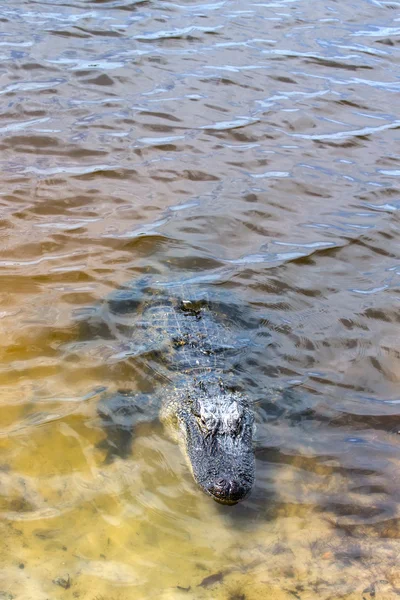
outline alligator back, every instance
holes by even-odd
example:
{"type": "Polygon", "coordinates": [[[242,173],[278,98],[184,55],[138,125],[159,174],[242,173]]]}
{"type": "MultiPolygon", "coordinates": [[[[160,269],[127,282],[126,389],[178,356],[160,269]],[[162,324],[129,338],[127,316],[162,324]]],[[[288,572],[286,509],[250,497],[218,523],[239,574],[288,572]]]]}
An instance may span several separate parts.
{"type": "Polygon", "coordinates": [[[80,352],[85,345],[88,351],[101,351],[104,358],[110,360],[134,360],[137,366],[142,365],[163,376],[169,377],[175,372],[186,374],[204,372],[218,373],[230,369],[238,353],[248,344],[249,340],[240,335],[231,316],[226,310],[222,310],[223,302],[211,301],[207,293],[191,286],[146,284],[139,283],[119,290],[114,293],[99,306],[87,309],[79,318],[81,326],[80,352]]]}
{"type": "Polygon", "coordinates": [[[222,321],[218,320],[207,303],[200,304],[191,300],[186,294],[186,299],[177,297],[157,301],[145,307],[141,316],[136,322],[136,337],[140,328],[142,335],[148,338],[149,349],[156,350],[160,358],[170,370],[179,371],[183,373],[225,370],[227,358],[235,354],[240,347],[240,341],[232,335],[232,331],[222,321]]]}

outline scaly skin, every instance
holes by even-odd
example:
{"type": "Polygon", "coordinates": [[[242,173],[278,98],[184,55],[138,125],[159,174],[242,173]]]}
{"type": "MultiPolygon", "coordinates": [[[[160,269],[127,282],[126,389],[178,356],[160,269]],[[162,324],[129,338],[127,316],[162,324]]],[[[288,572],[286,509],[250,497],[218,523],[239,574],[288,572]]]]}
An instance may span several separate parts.
{"type": "MultiPolygon", "coordinates": [[[[251,490],[255,476],[255,460],[253,446],[254,418],[249,401],[243,393],[234,388],[228,365],[230,354],[238,352],[243,345],[231,332],[225,324],[216,318],[206,300],[190,301],[186,289],[181,288],[174,295],[166,297],[153,292],[134,319],[128,344],[131,349],[128,354],[150,360],[152,354],[156,356],[157,362],[166,372],[169,383],[163,385],[159,392],[162,406],[160,417],[181,446],[195,480],[202,490],[220,503],[235,504],[243,499],[251,490]]],[[[126,323],[126,312],[120,304],[119,314],[123,314],[126,323]]],[[[118,315],[118,298],[113,309],[118,315]]]]}

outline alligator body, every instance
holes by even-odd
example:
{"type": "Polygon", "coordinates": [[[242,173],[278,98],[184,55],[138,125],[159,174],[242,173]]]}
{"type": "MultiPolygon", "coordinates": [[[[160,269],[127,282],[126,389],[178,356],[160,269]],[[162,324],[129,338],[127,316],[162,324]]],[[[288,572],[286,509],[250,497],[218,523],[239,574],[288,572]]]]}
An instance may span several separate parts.
{"type": "MultiPolygon", "coordinates": [[[[119,291],[108,303],[109,314],[122,316],[118,323],[125,323],[123,350],[124,355],[134,360],[146,361],[162,371],[162,379],[155,392],[161,399],[160,417],[182,449],[194,478],[202,490],[220,503],[235,504],[247,496],[253,486],[255,475],[255,461],[253,445],[254,419],[249,400],[235,383],[231,370],[232,358],[237,361],[246,343],[235,335],[229,321],[216,313],[207,298],[194,298],[188,289],[179,287],[170,293],[148,292],[144,301],[136,303],[130,290],[119,291]]],[[[135,403],[135,398],[125,393],[124,398],[125,412],[129,403],[135,403]]],[[[112,328],[115,332],[118,319],[114,319],[112,328]]],[[[147,403],[142,400],[144,411],[147,403]]]]}

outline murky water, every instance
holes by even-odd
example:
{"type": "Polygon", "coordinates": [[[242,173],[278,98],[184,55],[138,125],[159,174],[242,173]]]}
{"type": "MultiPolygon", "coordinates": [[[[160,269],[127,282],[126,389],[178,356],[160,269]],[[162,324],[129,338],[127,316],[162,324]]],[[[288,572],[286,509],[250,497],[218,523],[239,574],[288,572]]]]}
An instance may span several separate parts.
{"type": "Polygon", "coordinates": [[[400,593],[400,500],[399,209],[399,2],[370,0],[308,2],[304,0],[181,2],[113,0],[9,0],[0,6],[1,104],[1,218],[0,271],[1,493],[0,598],[5,599],[228,599],[232,600],[395,599],[400,593]],[[257,481],[251,497],[236,507],[221,507],[202,494],[194,484],[182,454],[155,421],[137,426],[131,454],[108,465],[99,443],[105,438],[97,416],[98,387],[150,390],[155,382],[121,354],[117,360],[102,337],[80,349],[76,314],[109,295],[123,283],[138,280],[145,273],[162,282],[189,282],[229,298],[243,333],[257,336],[237,369],[254,402],[257,415],[257,481]],[[268,390],[283,388],[272,402],[268,390]]]}

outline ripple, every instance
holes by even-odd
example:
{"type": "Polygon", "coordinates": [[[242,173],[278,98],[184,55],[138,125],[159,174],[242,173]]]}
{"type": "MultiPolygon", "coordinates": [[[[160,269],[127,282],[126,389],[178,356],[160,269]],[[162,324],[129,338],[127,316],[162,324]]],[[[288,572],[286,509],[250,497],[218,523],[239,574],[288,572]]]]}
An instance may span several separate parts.
{"type": "Polygon", "coordinates": [[[258,122],[260,119],[252,118],[239,118],[232,121],[223,121],[217,122],[213,124],[200,127],[200,129],[219,130],[231,130],[244,127],[248,125],[251,125],[258,122]]]}
{"type": "Polygon", "coordinates": [[[137,141],[144,144],[151,145],[162,145],[169,144],[172,142],[181,140],[185,139],[185,136],[167,136],[163,137],[148,137],[138,138],[137,141]]]}
{"type": "Polygon", "coordinates": [[[334,139],[345,139],[349,137],[367,136],[387,130],[392,129],[398,129],[400,126],[400,121],[393,121],[395,122],[375,127],[365,127],[361,129],[349,131],[342,131],[333,133],[319,134],[297,134],[299,133],[288,134],[292,137],[315,140],[334,139]]]}
{"type": "Polygon", "coordinates": [[[370,26],[370,29],[357,31],[350,35],[357,37],[365,36],[369,37],[393,36],[398,36],[400,33],[400,27],[386,27],[370,26]]]}
{"type": "Polygon", "coordinates": [[[66,173],[65,174],[78,176],[87,175],[98,173],[99,174],[116,173],[116,166],[105,165],[89,165],[80,167],[78,166],[71,166],[61,165],[57,167],[42,168],[30,167],[25,168],[25,173],[32,173],[36,175],[47,176],[66,173]]]}
{"type": "Polygon", "coordinates": [[[135,36],[138,41],[153,41],[167,39],[182,38],[186,38],[193,35],[202,33],[211,34],[215,33],[223,28],[225,26],[221,25],[213,28],[208,27],[192,26],[184,28],[177,28],[173,30],[161,30],[157,32],[148,33],[135,36]]]}
{"type": "Polygon", "coordinates": [[[250,176],[255,179],[276,178],[282,178],[289,177],[290,173],[289,172],[277,171],[268,171],[270,172],[261,173],[255,174],[257,173],[249,173],[250,176]]]}
{"type": "Polygon", "coordinates": [[[186,12],[190,12],[207,11],[214,11],[224,7],[227,3],[226,0],[221,2],[200,4],[182,5],[177,3],[169,2],[160,2],[161,6],[166,7],[170,7],[177,8],[186,12]]]}
{"type": "Polygon", "coordinates": [[[6,133],[16,131],[20,131],[35,125],[41,124],[49,121],[49,117],[43,117],[43,118],[27,120],[28,121],[21,121],[9,124],[0,128],[0,133],[6,133]]]}

